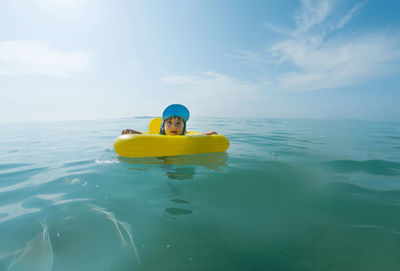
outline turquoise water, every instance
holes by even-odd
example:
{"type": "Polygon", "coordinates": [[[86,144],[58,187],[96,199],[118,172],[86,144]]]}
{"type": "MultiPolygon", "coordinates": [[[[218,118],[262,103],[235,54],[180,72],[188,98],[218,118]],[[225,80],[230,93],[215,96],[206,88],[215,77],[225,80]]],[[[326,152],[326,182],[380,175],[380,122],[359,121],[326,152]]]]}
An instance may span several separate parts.
{"type": "Polygon", "coordinates": [[[384,122],[214,118],[190,120],[188,128],[205,132],[215,130],[226,135],[232,144],[226,153],[194,155],[167,158],[123,159],[116,155],[112,147],[113,142],[123,128],[147,129],[149,117],[116,120],[18,124],[0,124],[0,270],[268,270],[398,270],[400,262],[400,124],[384,122]]]}

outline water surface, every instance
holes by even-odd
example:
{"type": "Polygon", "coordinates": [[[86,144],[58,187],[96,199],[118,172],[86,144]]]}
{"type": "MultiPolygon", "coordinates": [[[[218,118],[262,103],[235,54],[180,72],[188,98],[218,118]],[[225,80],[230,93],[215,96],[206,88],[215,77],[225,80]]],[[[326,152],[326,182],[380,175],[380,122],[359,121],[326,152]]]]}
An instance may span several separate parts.
{"type": "Polygon", "coordinates": [[[397,270],[400,263],[400,123],[350,121],[206,118],[190,120],[188,125],[191,130],[206,131],[214,130],[227,136],[232,144],[226,153],[193,155],[163,158],[124,159],[116,155],[111,145],[122,129],[131,128],[146,131],[150,117],[115,120],[17,124],[0,125],[0,270],[51,270],[397,270]]]}

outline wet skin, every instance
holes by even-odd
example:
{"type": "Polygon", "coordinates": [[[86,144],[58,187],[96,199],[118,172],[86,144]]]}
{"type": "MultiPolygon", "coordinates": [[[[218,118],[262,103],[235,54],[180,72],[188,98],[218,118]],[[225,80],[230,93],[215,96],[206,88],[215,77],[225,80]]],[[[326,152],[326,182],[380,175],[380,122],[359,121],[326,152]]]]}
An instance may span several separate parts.
{"type": "Polygon", "coordinates": [[[181,135],[183,131],[184,127],[184,121],[179,118],[174,117],[165,121],[164,126],[166,136],[167,135],[181,135]]]}

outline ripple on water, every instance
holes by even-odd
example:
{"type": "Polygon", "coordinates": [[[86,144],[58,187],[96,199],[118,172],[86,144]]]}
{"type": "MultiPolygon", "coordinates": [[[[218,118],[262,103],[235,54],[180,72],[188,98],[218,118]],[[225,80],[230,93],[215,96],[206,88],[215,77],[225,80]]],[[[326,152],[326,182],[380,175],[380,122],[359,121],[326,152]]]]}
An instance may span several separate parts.
{"type": "Polygon", "coordinates": [[[382,160],[368,160],[364,161],[346,160],[335,160],[333,161],[325,162],[324,165],[335,170],[336,171],[344,173],[360,172],[364,172],[370,174],[377,175],[392,176],[396,176],[400,175],[400,163],[393,162],[382,160]]]}
{"type": "Polygon", "coordinates": [[[34,177],[41,174],[47,174],[48,168],[46,167],[40,167],[42,168],[37,168],[22,170],[4,173],[0,173],[1,182],[0,183],[0,193],[14,191],[14,190],[18,190],[24,187],[32,185],[34,183],[33,180],[34,177]]]}
{"type": "Polygon", "coordinates": [[[12,163],[8,164],[0,164],[0,171],[11,169],[20,168],[20,167],[24,167],[32,165],[33,164],[23,163],[12,163]]]}
{"type": "Polygon", "coordinates": [[[21,201],[16,203],[5,205],[0,206],[0,222],[2,222],[14,219],[18,217],[25,216],[23,215],[38,213],[40,210],[40,208],[33,208],[25,207],[23,203],[25,202],[21,201]]]}
{"type": "MultiPolygon", "coordinates": [[[[397,130],[379,129],[389,125],[365,123],[294,120],[263,120],[213,119],[194,121],[202,131],[206,127],[227,135],[231,143],[227,153],[160,158],[127,159],[118,157],[112,149],[112,142],[124,127],[147,127],[148,119],[137,119],[90,122],[51,123],[21,127],[18,139],[10,147],[8,134],[0,152],[4,158],[0,168],[0,270],[9,270],[13,261],[19,259],[20,267],[29,260],[18,257],[28,243],[46,244],[36,235],[44,233],[37,221],[44,217],[47,221],[51,243],[55,253],[54,270],[210,270],[214,269],[223,270],[320,270],[335,269],[368,270],[398,270],[399,246],[400,171],[397,130]],[[31,141],[25,142],[26,133],[34,131],[31,141]]],[[[10,129],[9,134],[15,136],[15,129],[10,129]]]]}

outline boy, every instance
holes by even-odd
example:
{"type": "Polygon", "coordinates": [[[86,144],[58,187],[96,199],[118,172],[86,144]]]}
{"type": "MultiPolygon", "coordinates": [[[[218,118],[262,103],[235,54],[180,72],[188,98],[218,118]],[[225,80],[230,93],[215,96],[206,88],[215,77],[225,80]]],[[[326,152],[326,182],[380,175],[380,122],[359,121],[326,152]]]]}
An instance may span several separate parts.
{"type": "MultiPolygon", "coordinates": [[[[164,111],[162,115],[163,122],[160,128],[160,135],[184,135],[186,132],[186,123],[189,118],[189,113],[188,109],[184,106],[179,104],[172,104],[167,107],[164,111]]],[[[142,133],[131,129],[124,129],[121,134],[140,134],[142,133]]],[[[205,133],[202,135],[209,135],[218,134],[213,131],[211,132],[205,133]]]]}

